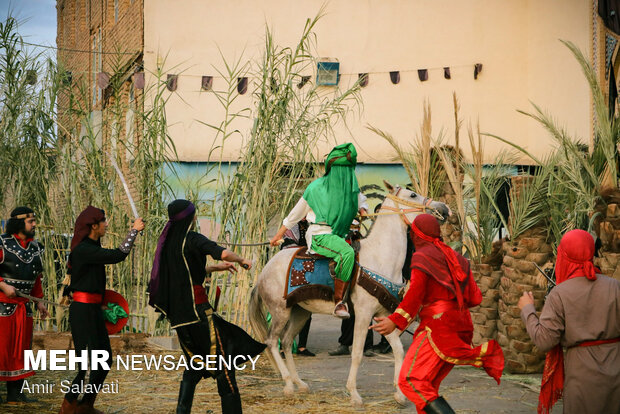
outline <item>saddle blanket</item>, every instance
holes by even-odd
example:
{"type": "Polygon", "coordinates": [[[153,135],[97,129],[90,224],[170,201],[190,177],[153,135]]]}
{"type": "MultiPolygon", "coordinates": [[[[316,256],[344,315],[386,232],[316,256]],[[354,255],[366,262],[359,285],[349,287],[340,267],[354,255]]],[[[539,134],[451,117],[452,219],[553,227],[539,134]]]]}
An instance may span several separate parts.
{"type": "Polygon", "coordinates": [[[307,247],[300,247],[294,254],[289,265],[285,290],[284,297],[287,301],[287,306],[291,306],[302,301],[310,299],[333,300],[334,281],[329,270],[329,259],[322,256],[314,255],[309,255],[306,253],[307,247]]]}

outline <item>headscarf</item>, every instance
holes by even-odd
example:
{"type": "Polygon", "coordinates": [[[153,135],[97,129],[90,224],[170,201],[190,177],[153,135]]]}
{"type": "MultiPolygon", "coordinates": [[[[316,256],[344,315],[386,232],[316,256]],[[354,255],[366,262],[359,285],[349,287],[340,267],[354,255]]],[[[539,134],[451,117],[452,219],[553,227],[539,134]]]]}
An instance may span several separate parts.
{"type": "Polygon", "coordinates": [[[170,320],[173,327],[178,325],[197,321],[192,291],[193,291],[191,276],[185,262],[183,250],[184,242],[195,215],[195,206],[188,200],[178,199],[168,205],[169,220],[166,224],[158,240],[148,291],[150,295],[149,304],[165,314],[170,320]]]}
{"type": "Polygon", "coordinates": [[[441,240],[440,226],[436,218],[429,214],[420,214],[413,221],[411,225],[411,236],[414,242],[415,250],[411,260],[411,267],[422,271],[455,294],[460,309],[464,309],[463,291],[467,285],[469,273],[469,262],[441,240]]]}
{"type": "Polygon", "coordinates": [[[358,211],[358,200],[359,188],[355,172],[357,153],[355,148],[351,142],[334,147],[325,161],[325,175],[312,182],[302,195],[316,215],[317,223],[324,223],[332,227],[332,233],[344,238],[348,233],[351,223],[358,211]]]}
{"type": "Polygon", "coordinates": [[[74,228],[74,233],[70,247],[71,251],[89,235],[91,230],[91,225],[99,223],[106,219],[104,210],[89,205],[88,207],[81,212],[76,220],[74,228]]]}
{"type": "Polygon", "coordinates": [[[563,236],[559,245],[555,269],[556,281],[556,285],[569,279],[577,277],[585,277],[590,280],[596,280],[596,273],[593,261],[595,246],[593,237],[587,232],[583,230],[573,230],[568,232],[563,236]]]}
{"type": "MultiPolygon", "coordinates": [[[[595,248],[594,238],[587,232],[579,229],[567,232],[562,238],[558,247],[556,264],[555,269],[556,285],[577,277],[584,277],[592,281],[596,280],[596,269],[593,264],[593,259],[595,248]]],[[[538,413],[548,414],[555,403],[562,397],[564,382],[564,357],[562,347],[560,343],[548,352],[546,357],[539,397],[538,413]]]]}

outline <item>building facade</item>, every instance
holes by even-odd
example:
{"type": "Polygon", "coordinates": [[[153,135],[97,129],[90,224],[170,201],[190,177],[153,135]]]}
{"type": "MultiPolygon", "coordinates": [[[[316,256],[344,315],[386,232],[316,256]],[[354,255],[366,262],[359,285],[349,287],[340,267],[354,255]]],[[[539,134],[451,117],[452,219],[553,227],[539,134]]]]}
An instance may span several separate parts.
{"type": "MultiPolygon", "coordinates": [[[[606,28],[597,13],[597,0],[502,1],[483,0],[447,1],[400,0],[391,2],[376,0],[342,0],[328,4],[316,27],[316,58],[339,63],[339,85],[321,88],[348,88],[363,74],[369,83],[361,89],[363,111],[349,115],[347,124],[335,127],[338,142],[355,142],[361,163],[374,166],[372,175],[397,174],[392,147],[366,127],[370,125],[388,132],[406,147],[419,133],[425,100],[431,105],[434,136],[443,133],[445,145],[454,142],[453,92],[459,97],[464,138],[468,124],[520,144],[537,156],[548,152],[554,142],[538,123],[516,111],[532,109],[530,101],[549,111],[572,136],[590,145],[593,128],[592,100],[587,83],[576,60],[560,40],[572,41],[588,58],[606,87],[606,28]]],[[[227,142],[215,160],[210,150],[222,142],[215,142],[215,132],[205,124],[217,124],[223,116],[222,108],[212,91],[224,87],[224,61],[259,60],[264,47],[265,27],[270,26],[276,43],[289,47],[296,42],[307,20],[321,11],[323,0],[309,0],[302,3],[289,0],[241,1],[205,0],[58,0],[58,34],[59,60],[72,75],[72,82],[87,85],[79,104],[90,113],[94,124],[104,117],[112,99],[134,100],[156,80],[155,73],[175,76],[173,90],[166,91],[168,128],[178,155],[189,178],[203,171],[201,163],[236,160],[252,126],[252,119],[240,119],[232,126],[241,132],[227,142]],[[112,98],[107,90],[113,85],[123,84],[123,93],[112,98]],[[211,77],[211,90],[204,89],[204,77],[211,77]],[[69,49],[91,51],[83,54],[69,49]]],[[[490,163],[505,145],[491,138],[485,138],[485,160],[490,163]]],[[[237,97],[236,106],[254,108],[251,93],[237,97]]],[[[325,142],[316,148],[317,157],[325,155],[333,143],[325,142]]],[[[76,104],[67,98],[59,101],[60,113],[76,104]]],[[[127,126],[118,139],[130,139],[127,126]]],[[[309,74],[311,83],[316,81],[316,70],[309,74]]],[[[611,51],[617,66],[615,48],[611,51]]],[[[75,131],[85,128],[75,124],[75,131]]]]}

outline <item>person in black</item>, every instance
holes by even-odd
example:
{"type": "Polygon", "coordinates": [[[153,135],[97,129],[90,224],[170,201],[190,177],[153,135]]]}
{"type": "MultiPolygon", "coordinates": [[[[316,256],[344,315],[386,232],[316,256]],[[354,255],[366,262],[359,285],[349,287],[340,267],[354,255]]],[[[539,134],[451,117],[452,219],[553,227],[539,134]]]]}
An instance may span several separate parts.
{"type": "MultiPolygon", "coordinates": [[[[231,251],[221,247],[201,234],[190,230],[195,222],[195,206],[187,200],[176,200],[168,205],[169,220],[162,232],[157,247],[148,290],[150,295],[149,304],[166,316],[177,333],[181,346],[188,360],[193,356],[217,355],[222,357],[241,355],[255,356],[260,354],[267,346],[252,339],[245,331],[233,324],[229,323],[216,314],[209,304],[204,284],[208,272],[219,271],[237,271],[232,261],[249,270],[252,261],[243,258],[231,251]],[[225,262],[212,266],[206,267],[206,255],[225,262]]],[[[202,378],[211,377],[216,379],[221,402],[221,407],[224,414],[242,413],[242,405],[233,367],[229,370],[222,366],[221,370],[200,370],[188,369],[183,373],[176,412],[180,414],[190,414],[196,386],[202,378]]]]}
{"type": "MultiPolygon", "coordinates": [[[[104,211],[89,205],[78,217],[75,224],[68,264],[71,280],[69,288],[73,298],[69,310],[69,322],[76,353],[85,350],[106,350],[109,356],[108,365],[111,365],[112,355],[108,333],[106,329],[102,306],[106,283],[105,265],[119,263],[127,257],[139,232],[145,228],[141,218],[136,219],[128,235],[117,249],[102,249],[100,240],[106,233],[107,223],[104,211]]],[[[71,391],[65,395],[59,414],[104,414],[93,407],[97,393],[86,393],[81,401],[77,402],[79,395],[71,391]]],[[[97,369],[90,372],[89,383],[97,386],[104,383],[108,370],[97,369]]],[[[86,371],[80,369],[72,384],[81,384],[85,377],[86,371]]]]}

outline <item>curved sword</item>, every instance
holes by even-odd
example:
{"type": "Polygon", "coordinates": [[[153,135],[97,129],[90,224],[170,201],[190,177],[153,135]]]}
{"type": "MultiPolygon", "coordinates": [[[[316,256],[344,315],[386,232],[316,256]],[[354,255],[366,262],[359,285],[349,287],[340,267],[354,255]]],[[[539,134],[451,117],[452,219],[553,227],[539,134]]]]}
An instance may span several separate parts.
{"type": "Polygon", "coordinates": [[[110,160],[111,164],[116,171],[122,184],[130,205],[133,214],[135,219],[140,217],[137,210],[135,203],[131,194],[127,183],[123,174],[116,161],[112,155],[106,151],[107,156],[110,160]]]}

